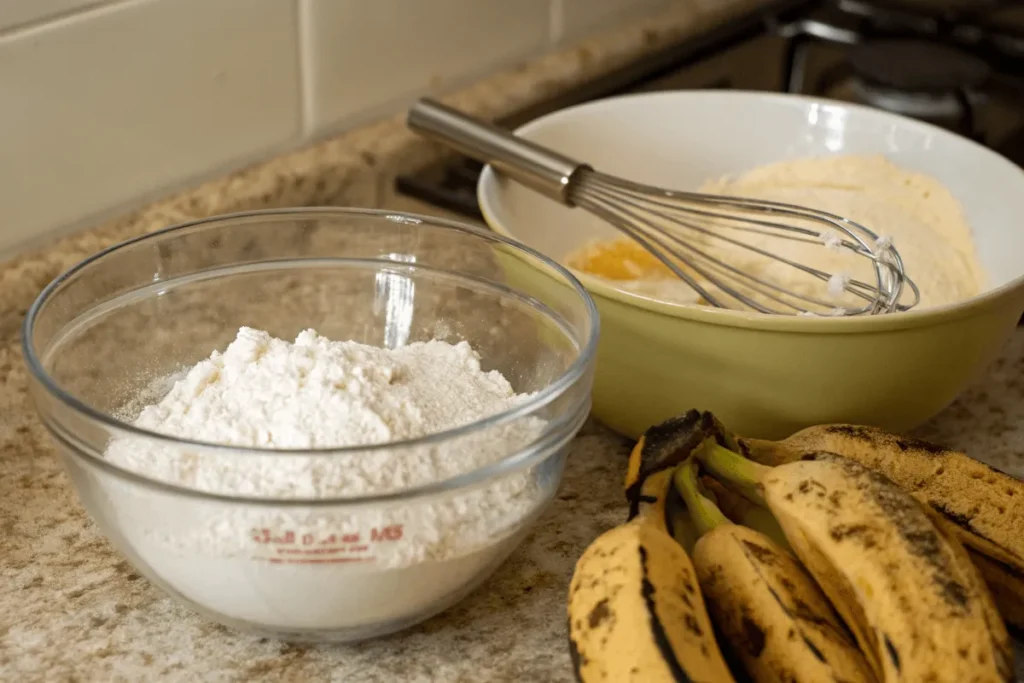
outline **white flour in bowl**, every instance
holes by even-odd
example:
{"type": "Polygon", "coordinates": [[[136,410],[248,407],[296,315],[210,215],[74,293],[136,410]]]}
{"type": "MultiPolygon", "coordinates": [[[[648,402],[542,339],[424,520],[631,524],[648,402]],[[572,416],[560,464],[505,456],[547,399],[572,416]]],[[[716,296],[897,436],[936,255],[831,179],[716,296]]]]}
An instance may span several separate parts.
{"type": "Polygon", "coordinates": [[[406,440],[459,427],[514,407],[529,396],[516,394],[501,373],[481,371],[479,357],[467,343],[421,342],[393,350],[349,342],[332,342],[307,329],[292,344],[244,327],[227,350],[197,364],[156,403],[144,407],[132,423],[147,430],[198,441],[269,450],[264,454],[209,451],[125,436],[111,443],[105,455],[111,462],[150,478],[208,493],[267,498],[266,505],[243,504],[158,492],[113,477],[104,484],[117,526],[127,545],[164,583],[198,605],[230,619],[280,629],[351,629],[417,619],[448,605],[502,561],[552,492],[556,480],[534,470],[509,474],[468,491],[390,504],[287,507],[273,504],[274,499],[326,499],[394,491],[451,478],[499,461],[533,443],[546,425],[542,419],[526,418],[435,445],[311,456],[307,450],[370,445],[406,440]]]}

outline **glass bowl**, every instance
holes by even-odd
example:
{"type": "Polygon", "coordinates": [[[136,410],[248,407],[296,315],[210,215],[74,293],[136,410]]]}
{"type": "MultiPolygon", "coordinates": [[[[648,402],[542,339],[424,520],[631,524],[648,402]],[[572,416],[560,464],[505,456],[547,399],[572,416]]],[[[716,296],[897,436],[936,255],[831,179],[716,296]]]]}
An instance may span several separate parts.
{"type": "Polygon", "coordinates": [[[394,632],[440,612],[470,593],[510,555],[558,489],[569,443],[588,415],[598,323],[595,305],[573,276],[549,259],[512,241],[474,228],[431,218],[377,211],[338,209],[290,209],[229,215],[177,226],[122,243],[79,264],[47,285],[25,318],[23,340],[33,399],[83,505],[103,532],[144,576],[193,609],[227,626],[293,641],[350,641],[394,632]],[[243,325],[289,340],[308,327],[333,340],[350,340],[393,348],[421,340],[468,341],[481,356],[482,370],[499,370],[518,392],[532,395],[512,409],[456,429],[413,440],[367,447],[301,451],[242,448],[178,439],[131,426],[142,406],[156,401],[182,371],[226,347],[243,325]],[[473,451],[473,466],[458,467],[441,481],[396,478],[380,482],[373,495],[318,496],[310,482],[318,477],[346,477],[371,459],[420,464],[473,451]],[[240,463],[295,480],[290,494],[274,496],[209,475],[240,463]],[[106,458],[111,447],[130,450],[133,464],[106,458]],[[523,269],[549,276],[520,278],[523,269]],[[180,477],[182,467],[205,476],[180,477]]]}

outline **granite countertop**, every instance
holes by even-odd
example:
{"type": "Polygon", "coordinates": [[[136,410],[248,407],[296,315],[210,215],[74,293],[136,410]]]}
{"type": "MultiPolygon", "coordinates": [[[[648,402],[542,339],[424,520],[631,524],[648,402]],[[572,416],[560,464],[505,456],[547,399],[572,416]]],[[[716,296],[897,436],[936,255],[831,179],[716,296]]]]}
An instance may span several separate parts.
{"type": "MultiPolygon", "coordinates": [[[[413,137],[395,117],[246,170],[159,203],[91,231],[71,236],[0,266],[0,576],[0,680],[37,681],[396,681],[573,681],[566,644],[564,598],[574,561],[594,536],[625,518],[621,483],[630,443],[591,423],[574,440],[561,492],[529,538],[481,589],[448,612],[401,634],[349,646],[300,646],[237,633],[192,614],[152,586],[112,549],[80,506],[29,401],[27,376],[19,351],[20,324],[35,295],[52,278],[81,259],[120,240],[193,218],[253,208],[340,204],[428,210],[390,193],[394,176],[436,159],[439,149],[413,137]]],[[[610,33],[495,77],[447,98],[450,103],[482,116],[499,116],[624,62],[643,49],[704,28],[724,17],[725,10],[699,12],[681,4],[673,13],[610,33]]],[[[960,448],[1018,476],[1024,476],[1024,330],[1018,330],[1003,354],[959,401],[919,431],[918,435],[960,448]]],[[[730,5],[728,12],[741,10],[743,2],[730,5]]]]}

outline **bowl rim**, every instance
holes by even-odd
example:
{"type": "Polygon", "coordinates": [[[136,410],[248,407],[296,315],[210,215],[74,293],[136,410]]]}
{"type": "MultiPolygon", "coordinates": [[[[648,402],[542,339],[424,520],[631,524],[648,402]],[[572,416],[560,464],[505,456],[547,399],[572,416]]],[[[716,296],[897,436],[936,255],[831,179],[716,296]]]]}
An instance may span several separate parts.
{"type": "MultiPolygon", "coordinates": [[[[297,207],[264,209],[221,214],[176,224],[118,242],[78,262],[56,277],[42,289],[28,310],[22,324],[21,346],[24,361],[30,373],[47,393],[73,412],[100,423],[110,433],[209,452],[227,453],[241,457],[292,455],[318,457],[394,450],[399,451],[438,444],[516,420],[548,404],[586,376],[594,364],[600,331],[600,317],[592,296],[569,270],[543,254],[515,240],[483,228],[438,217],[399,211],[342,207],[297,207]],[[410,439],[358,446],[315,449],[279,449],[244,447],[181,438],[137,427],[89,405],[64,390],[46,370],[33,347],[33,323],[54,294],[71,278],[113,253],[181,231],[202,227],[224,226],[242,220],[279,219],[293,217],[308,219],[317,215],[327,217],[363,217],[401,225],[426,225],[455,231],[508,247],[517,256],[527,255],[539,261],[561,276],[583,305],[589,328],[577,355],[568,368],[550,383],[513,407],[455,428],[410,439]]],[[[73,452],[84,454],[105,469],[157,488],[204,498],[264,505],[296,505],[311,506],[392,501],[417,497],[468,487],[498,475],[526,467],[547,454],[553,441],[565,442],[565,426],[577,429],[582,423],[575,411],[570,411],[559,419],[547,420],[545,427],[532,443],[492,463],[443,480],[382,493],[315,498],[275,498],[213,493],[165,482],[112,463],[76,441],[74,435],[53,433],[62,441],[75,440],[73,452]]],[[[56,431],[50,421],[44,418],[44,423],[51,432],[56,431]]]]}
{"type": "MultiPolygon", "coordinates": [[[[957,319],[981,312],[999,300],[1017,294],[1024,309],[1024,274],[968,299],[957,302],[892,314],[839,317],[783,315],[675,303],[620,289],[601,277],[566,267],[594,296],[667,317],[723,326],[771,331],[823,334],[860,332],[871,333],[922,326],[943,319],[957,319]]],[[[564,108],[530,121],[516,128],[514,134],[529,137],[530,133],[562,120],[570,120],[581,110],[595,111],[621,105],[623,101],[710,98],[765,101],[788,106],[816,105],[847,110],[914,129],[952,139],[1003,164],[1024,181],[1024,170],[996,152],[972,140],[954,134],[938,126],[863,105],[804,95],[743,90],[721,90],[695,89],[618,95],[564,108]]],[[[491,164],[486,164],[476,186],[477,201],[485,222],[496,233],[515,240],[520,239],[497,218],[497,199],[501,180],[491,164]]]]}

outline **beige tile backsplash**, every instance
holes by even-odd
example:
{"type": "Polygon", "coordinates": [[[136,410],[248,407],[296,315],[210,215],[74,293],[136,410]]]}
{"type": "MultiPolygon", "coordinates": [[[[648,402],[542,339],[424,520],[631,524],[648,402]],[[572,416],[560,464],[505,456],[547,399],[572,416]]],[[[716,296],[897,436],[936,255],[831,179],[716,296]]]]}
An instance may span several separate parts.
{"type": "Polygon", "coordinates": [[[550,39],[550,0],[431,0],[427,1],[389,0],[300,0],[300,14],[303,27],[303,64],[308,79],[306,117],[308,130],[318,133],[405,102],[422,92],[447,88],[499,66],[545,49],[550,39]]]}
{"type": "Polygon", "coordinates": [[[248,11],[240,12],[237,0],[153,0],[109,5],[0,39],[0,207],[0,248],[28,240],[136,199],[168,190],[172,185],[210,171],[234,165],[301,135],[296,18],[293,6],[278,0],[244,0],[248,11]]]}
{"type": "Polygon", "coordinates": [[[401,108],[418,94],[448,89],[635,16],[686,0],[189,0],[0,0],[0,256],[53,233],[94,221],[151,197],[401,108]]]}

